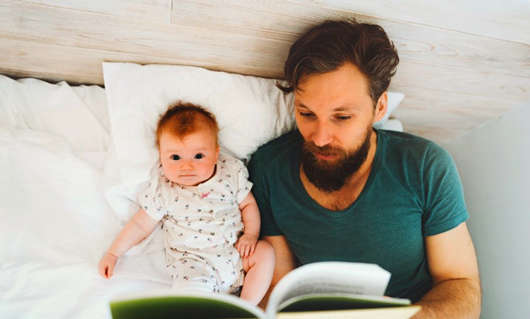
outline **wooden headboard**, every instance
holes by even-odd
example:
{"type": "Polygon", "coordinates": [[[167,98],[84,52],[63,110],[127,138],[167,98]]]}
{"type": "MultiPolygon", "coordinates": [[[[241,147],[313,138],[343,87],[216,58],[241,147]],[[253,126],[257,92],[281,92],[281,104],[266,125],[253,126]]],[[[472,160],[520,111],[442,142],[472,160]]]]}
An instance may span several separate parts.
{"type": "Polygon", "coordinates": [[[261,1],[231,0],[95,0],[91,1],[41,0],[15,1],[5,0],[0,3],[0,73],[15,77],[35,77],[53,81],[64,80],[74,83],[103,83],[101,61],[111,61],[195,65],[217,70],[275,78],[281,78],[284,59],[293,40],[310,26],[326,19],[351,18],[382,25],[396,45],[401,61],[390,89],[407,95],[394,115],[404,123],[405,130],[442,142],[448,141],[517,106],[530,102],[530,7],[526,1],[503,1],[498,4],[485,4],[480,0],[462,1],[453,0],[440,2],[440,7],[418,0],[391,1],[377,0],[350,1],[346,0],[265,0],[261,1]]]}

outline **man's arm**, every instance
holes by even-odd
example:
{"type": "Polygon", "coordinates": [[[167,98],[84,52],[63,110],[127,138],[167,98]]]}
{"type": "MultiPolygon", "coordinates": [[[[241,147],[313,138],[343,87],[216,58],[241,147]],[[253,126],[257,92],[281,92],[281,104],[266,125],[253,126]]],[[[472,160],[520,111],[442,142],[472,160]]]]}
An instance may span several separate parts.
{"type": "Polygon", "coordinates": [[[271,284],[265,296],[260,303],[260,307],[265,308],[269,298],[271,292],[280,279],[296,267],[296,260],[290,249],[286,240],[284,236],[265,236],[264,240],[271,244],[274,250],[275,254],[275,265],[274,272],[271,284]]]}
{"type": "Polygon", "coordinates": [[[479,318],[481,305],[481,292],[477,261],[474,247],[465,222],[446,232],[425,238],[426,251],[429,269],[434,281],[433,288],[417,303],[423,308],[412,318],[416,319],[433,318],[479,318]]]}

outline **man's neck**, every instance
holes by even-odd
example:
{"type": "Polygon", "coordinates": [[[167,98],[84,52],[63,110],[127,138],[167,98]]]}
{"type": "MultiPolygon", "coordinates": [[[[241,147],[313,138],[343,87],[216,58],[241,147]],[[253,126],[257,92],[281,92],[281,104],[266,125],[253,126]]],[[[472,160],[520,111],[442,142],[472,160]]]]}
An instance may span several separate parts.
{"type": "Polygon", "coordinates": [[[343,187],[336,191],[330,192],[322,191],[309,181],[303,170],[302,166],[300,166],[300,178],[305,189],[309,196],[320,205],[327,209],[336,211],[345,209],[355,202],[355,201],[361,193],[366,183],[371,172],[372,166],[374,160],[377,147],[377,134],[373,131],[371,131],[370,142],[370,147],[365,161],[356,172],[349,177],[343,187]]]}

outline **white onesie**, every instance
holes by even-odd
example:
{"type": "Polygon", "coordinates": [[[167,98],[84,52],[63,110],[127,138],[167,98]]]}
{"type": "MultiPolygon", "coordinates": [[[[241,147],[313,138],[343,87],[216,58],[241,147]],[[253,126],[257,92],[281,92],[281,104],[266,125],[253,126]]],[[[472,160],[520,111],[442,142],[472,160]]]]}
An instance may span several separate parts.
{"type": "Polygon", "coordinates": [[[239,204],[246,198],[253,184],[248,180],[248,171],[242,162],[220,151],[215,174],[209,180],[196,186],[181,186],[170,181],[164,176],[160,164],[144,191],[140,192],[138,200],[145,212],[155,220],[162,220],[165,239],[166,266],[174,282],[173,287],[179,289],[197,289],[212,292],[235,292],[242,286],[244,277],[240,255],[234,246],[243,228],[239,204]]]}

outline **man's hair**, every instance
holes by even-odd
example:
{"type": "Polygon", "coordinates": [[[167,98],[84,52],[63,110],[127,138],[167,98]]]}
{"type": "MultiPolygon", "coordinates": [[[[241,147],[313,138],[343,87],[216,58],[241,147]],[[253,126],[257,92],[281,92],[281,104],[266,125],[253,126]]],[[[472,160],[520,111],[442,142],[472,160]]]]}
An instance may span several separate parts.
{"type": "Polygon", "coordinates": [[[314,74],[319,74],[334,71],[348,61],[353,64],[367,77],[369,83],[370,95],[375,105],[381,94],[388,89],[391,77],[395,74],[399,59],[396,49],[383,29],[379,25],[363,23],[359,23],[352,19],[341,21],[326,21],[313,27],[294,42],[290,49],[289,54],[284,65],[284,75],[287,85],[278,84],[278,87],[287,93],[296,90],[302,77],[314,74]]]}
{"type": "Polygon", "coordinates": [[[156,134],[156,144],[158,148],[160,146],[159,141],[161,133],[168,132],[178,137],[183,137],[205,127],[211,130],[213,135],[215,136],[216,144],[218,143],[217,136],[219,129],[214,115],[202,107],[191,103],[179,102],[169,106],[168,110],[159,118],[156,134]]]}

